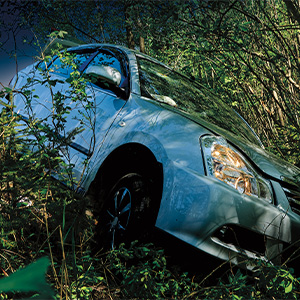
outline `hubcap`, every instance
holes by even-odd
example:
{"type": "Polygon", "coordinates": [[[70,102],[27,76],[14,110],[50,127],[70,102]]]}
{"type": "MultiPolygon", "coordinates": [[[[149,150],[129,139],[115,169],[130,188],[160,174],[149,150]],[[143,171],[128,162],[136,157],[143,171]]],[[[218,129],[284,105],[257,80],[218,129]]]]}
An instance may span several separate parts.
{"type": "Polygon", "coordinates": [[[109,232],[111,239],[110,244],[111,242],[111,248],[114,249],[117,237],[124,234],[127,228],[129,222],[131,211],[131,192],[125,187],[121,187],[114,195],[113,200],[110,206],[107,211],[109,218],[108,226],[109,228],[109,232]]]}

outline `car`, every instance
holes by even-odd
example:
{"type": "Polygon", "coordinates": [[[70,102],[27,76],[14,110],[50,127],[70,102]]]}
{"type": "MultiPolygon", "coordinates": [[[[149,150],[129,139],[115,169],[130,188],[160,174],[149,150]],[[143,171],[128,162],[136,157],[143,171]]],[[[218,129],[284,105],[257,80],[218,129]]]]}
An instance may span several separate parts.
{"type": "Polygon", "coordinates": [[[62,57],[56,56],[47,62],[38,62],[19,72],[10,83],[16,92],[24,86],[31,91],[30,106],[28,110],[28,100],[23,93],[14,93],[15,111],[25,120],[33,115],[51,128],[52,100],[53,92],[64,96],[64,104],[70,109],[64,120],[64,128],[60,133],[62,138],[78,129],[67,146],[59,151],[66,163],[73,166],[71,180],[57,172],[52,175],[74,189],[81,195],[88,195],[93,201],[98,218],[97,232],[113,248],[123,240],[135,238],[150,228],[155,227],[204,252],[221,259],[237,264],[245,262],[248,269],[254,268],[258,260],[280,264],[282,255],[291,247],[299,248],[300,228],[300,169],[265,151],[259,138],[243,118],[210,90],[191,78],[184,76],[162,63],[140,52],[121,46],[105,44],[89,44],[69,48],[67,52],[75,63],[79,77],[87,80],[85,88],[90,110],[80,102],[73,101],[69,91],[70,87],[68,79],[75,69],[65,64],[62,57]],[[42,84],[45,69],[49,72],[52,85],[42,84]]]}

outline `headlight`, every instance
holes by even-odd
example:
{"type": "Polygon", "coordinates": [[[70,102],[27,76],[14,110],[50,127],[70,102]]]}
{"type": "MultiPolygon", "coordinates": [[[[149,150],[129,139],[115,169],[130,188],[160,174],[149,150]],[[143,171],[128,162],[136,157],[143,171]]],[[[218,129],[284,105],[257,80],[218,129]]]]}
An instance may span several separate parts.
{"type": "Polygon", "coordinates": [[[242,154],[229,145],[224,138],[212,136],[204,136],[201,141],[207,171],[207,175],[215,177],[239,191],[241,193],[254,196],[265,199],[267,201],[272,202],[272,194],[270,184],[267,180],[258,175],[256,171],[251,166],[249,162],[244,158],[242,154]]]}

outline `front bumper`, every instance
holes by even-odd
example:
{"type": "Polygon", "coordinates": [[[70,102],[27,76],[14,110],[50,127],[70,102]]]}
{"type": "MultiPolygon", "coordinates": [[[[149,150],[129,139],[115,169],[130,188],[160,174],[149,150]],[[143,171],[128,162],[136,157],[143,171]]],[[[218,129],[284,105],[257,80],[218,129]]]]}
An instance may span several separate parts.
{"type": "MultiPolygon", "coordinates": [[[[297,245],[300,239],[300,217],[290,209],[289,203],[281,186],[276,182],[271,182],[275,198],[275,204],[269,203],[262,199],[242,194],[217,179],[198,174],[187,168],[174,164],[172,175],[172,180],[165,181],[163,197],[156,224],[157,227],[201,250],[224,260],[232,260],[237,263],[246,258],[272,260],[282,251],[282,242],[297,245]],[[231,238],[222,238],[223,231],[228,229],[234,231],[231,238]],[[240,242],[238,236],[243,237],[243,243],[240,242]],[[254,246],[259,242],[263,246],[254,246]]],[[[164,178],[171,178],[170,173],[164,178]]]]}

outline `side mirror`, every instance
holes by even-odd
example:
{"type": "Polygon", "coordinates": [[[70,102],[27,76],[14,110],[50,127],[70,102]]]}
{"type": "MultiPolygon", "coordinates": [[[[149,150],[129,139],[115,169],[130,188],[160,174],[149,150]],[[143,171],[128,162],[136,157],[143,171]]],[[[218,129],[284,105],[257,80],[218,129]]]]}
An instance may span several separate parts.
{"type": "Polygon", "coordinates": [[[103,65],[99,65],[97,66],[89,66],[86,71],[87,76],[88,75],[91,75],[97,79],[102,80],[105,82],[112,84],[118,87],[121,81],[121,76],[120,72],[116,69],[112,67],[103,65]]]}

